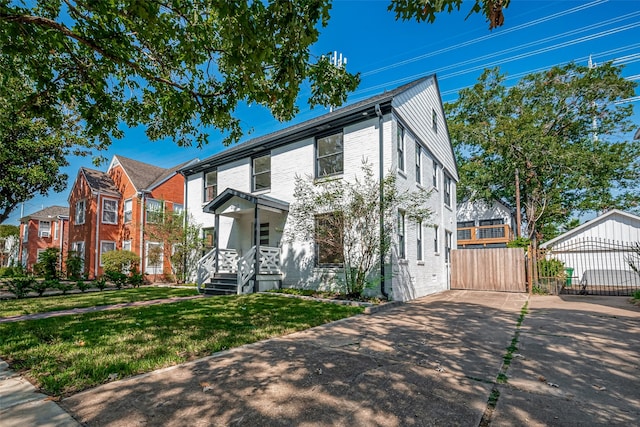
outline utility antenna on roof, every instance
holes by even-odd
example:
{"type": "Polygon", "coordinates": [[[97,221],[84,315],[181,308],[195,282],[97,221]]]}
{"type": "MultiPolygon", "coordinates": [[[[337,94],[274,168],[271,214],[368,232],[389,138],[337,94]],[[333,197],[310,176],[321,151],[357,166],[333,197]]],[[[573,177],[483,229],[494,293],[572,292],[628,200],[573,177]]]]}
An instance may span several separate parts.
{"type": "MultiPolygon", "coordinates": [[[[337,68],[342,68],[346,66],[347,62],[347,58],[342,56],[344,55],[335,51],[334,50],[333,54],[330,59],[331,64],[337,68]]],[[[330,105],[330,112],[332,112],[334,107],[330,105]]]]}

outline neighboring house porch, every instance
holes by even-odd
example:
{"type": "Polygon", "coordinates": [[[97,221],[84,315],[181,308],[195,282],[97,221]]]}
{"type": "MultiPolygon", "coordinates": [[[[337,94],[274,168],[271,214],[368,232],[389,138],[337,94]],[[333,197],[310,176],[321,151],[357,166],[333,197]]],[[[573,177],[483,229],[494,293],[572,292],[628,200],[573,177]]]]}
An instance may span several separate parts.
{"type": "Polygon", "coordinates": [[[282,238],[283,228],[289,209],[289,203],[264,195],[254,195],[228,188],[211,201],[203,208],[204,212],[214,214],[215,231],[223,229],[229,231],[224,233],[213,232],[212,249],[199,260],[196,281],[199,290],[207,294],[237,294],[260,291],[280,287],[282,278],[280,242],[282,238]],[[221,240],[221,234],[226,237],[226,241],[221,240]]]}

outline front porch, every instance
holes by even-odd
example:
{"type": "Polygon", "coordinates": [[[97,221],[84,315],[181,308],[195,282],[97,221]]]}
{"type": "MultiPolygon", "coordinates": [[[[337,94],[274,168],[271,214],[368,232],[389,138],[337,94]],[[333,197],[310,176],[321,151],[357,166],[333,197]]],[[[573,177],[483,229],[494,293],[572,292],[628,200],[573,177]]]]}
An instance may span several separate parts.
{"type": "Polygon", "coordinates": [[[254,195],[231,189],[227,189],[202,209],[206,212],[213,213],[215,219],[213,248],[198,261],[196,282],[199,292],[209,294],[236,294],[255,292],[280,287],[283,278],[280,243],[282,232],[288,211],[288,203],[263,195],[254,195]]]}

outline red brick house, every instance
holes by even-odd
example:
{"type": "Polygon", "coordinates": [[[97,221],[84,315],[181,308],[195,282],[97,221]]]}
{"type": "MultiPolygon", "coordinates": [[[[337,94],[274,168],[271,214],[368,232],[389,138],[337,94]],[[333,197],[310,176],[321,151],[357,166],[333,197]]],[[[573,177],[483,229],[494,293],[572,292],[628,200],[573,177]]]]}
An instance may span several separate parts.
{"type": "Polygon", "coordinates": [[[184,204],[184,177],[176,171],[192,162],[185,163],[169,168],[163,168],[120,156],[114,156],[107,171],[103,172],[86,168],[81,168],[71,190],[69,198],[70,211],[69,248],[79,254],[84,260],[84,271],[90,279],[103,275],[102,262],[102,254],[117,249],[131,250],[140,256],[140,265],[143,272],[154,275],[171,274],[170,260],[163,260],[157,265],[151,265],[148,261],[149,248],[155,246],[163,246],[163,242],[151,241],[146,230],[150,225],[157,221],[164,210],[182,212],[184,204]]]}
{"type": "Polygon", "coordinates": [[[33,269],[34,264],[38,262],[39,254],[49,248],[58,248],[63,259],[67,249],[69,226],[69,208],[61,206],[50,206],[20,219],[20,246],[19,255],[21,265],[30,271],[33,269]]]}

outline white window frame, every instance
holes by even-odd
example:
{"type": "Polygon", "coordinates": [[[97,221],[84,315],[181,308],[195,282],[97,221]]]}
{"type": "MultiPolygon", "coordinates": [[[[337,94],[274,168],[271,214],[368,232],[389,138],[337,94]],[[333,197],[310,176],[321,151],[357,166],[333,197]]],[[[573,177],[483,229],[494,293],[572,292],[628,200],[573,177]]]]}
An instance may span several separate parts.
{"type": "Polygon", "coordinates": [[[450,263],[451,259],[452,239],[452,232],[447,230],[445,230],[445,263],[450,263]]]}
{"type": "Polygon", "coordinates": [[[447,207],[451,207],[451,200],[452,196],[451,192],[452,186],[452,181],[450,177],[445,172],[444,177],[444,202],[447,207]]]}
{"type": "Polygon", "coordinates": [[[124,223],[128,223],[132,221],[133,205],[133,199],[131,198],[129,199],[124,200],[123,211],[123,217],[124,223]]]}
{"type": "Polygon", "coordinates": [[[422,184],[422,148],[420,144],[416,143],[415,166],[416,170],[415,172],[416,174],[416,181],[418,184],[422,184]]]}
{"type": "Polygon", "coordinates": [[[23,231],[23,243],[26,242],[28,242],[29,226],[29,222],[28,222],[24,224],[23,231]]]}
{"type": "Polygon", "coordinates": [[[59,239],[59,232],[60,230],[59,223],[55,222],[52,222],[53,234],[54,241],[59,239]]]}
{"type": "Polygon", "coordinates": [[[103,224],[118,224],[118,200],[114,199],[107,198],[103,198],[102,203],[101,216],[103,224]],[[113,219],[105,219],[105,213],[109,214],[109,215],[113,214],[113,219]],[[106,208],[109,203],[115,203],[115,210],[112,205],[108,211],[106,208]]]}
{"type": "Polygon", "coordinates": [[[164,274],[164,249],[161,242],[156,242],[146,241],[145,260],[145,274],[164,274]],[[160,256],[159,264],[157,268],[149,265],[149,248],[156,245],[161,247],[162,249],[160,256]]]}
{"type": "Polygon", "coordinates": [[[38,229],[38,237],[41,238],[47,238],[51,237],[51,221],[47,221],[39,220],[38,229]],[[45,230],[43,226],[44,224],[48,224],[48,229],[45,230]]]}
{"type": "Polygon", "coordinates": [[[131,251],[132,249],[132,240],[123,240],[122,245],[122,250],[126,250],[131,251]]]}
{"type": "Polygon", "coordinates": [[[316,138],[315,145],[315,178],[322,178],[344,174],[344,132],[340,131],[332,134],[316,138]],[[338,136],[339,145],[337,142],[334,151],[321,155],[319,154],[321,141],[338,136]],[[342,160],[339,169],[332,171],[328,171],[321,169],[320,164],[324,159],[328,159],[332,157],[341,158],[342,160]],[[338,151],[338,144],[340,148],[338,151]]]}
{"type": "Polygon", "coordinates": [[[177,216],[178,215],[182,215],[184,212],[184,205],[179,203],[173,203],[173,214],[177,216]]]}
{"type": "Polygon", "coordinates": [[[417,221],[416,226],[416,240],[417,252],[416,257],[417,261],[423,261],[423,255],[424,251],[423,244],[424,246],[423,237],[423,230],[422,221],[417,221]]]}
{"type": "Polygon", "coordinates": [[[434,158],[433,163],[432,183],[434,189],[438,189],[438,164],[436,160],[434,158]]]}
{"type": "Polygon", "coordinates": [[[434,226],[434,252],[435,254],[439,254],[440,250],[439,245],[439,226],[435,225],[434,226]]]}
{"type": "Polygon", "coordinates": [[[37,248],[36,251],[36,262],[37,264],[40,260],[40,255],[46,251],[46,248],[37,248]]]}
{"type": "Polygon", "coordinates": [[[398,228],[397,232],[398,240],[398,258],[403,260],[407,258],[406,243],[406,213],[402,210],[398,210],[398,225],[397,223],[398,228]]]}
{"type": "Polygon", "coordinates": [[[80,225],[84,224],[85,223],[86,215],[86,201],[87,200],[84,199],[77,201],[75,205],[75,224],[80,225]]]}
{"type": "Polygon", "coordinates": [[[85,242],[83,241],[77,241],[79,242],[74,242],[72,245],[72,251],[76,253],[76,255],[80,258],[81,262],[81,271],[84,271],[85,255],[85,242]]]}
{"type": "Polygon", "coordinates": [[[205,173],[203,177],[204,192],[203,197],[203,202],[208,202],[214,199],[217,195],[217,170],[213,170],[215,171],[210,171],[205,173]],[[209,182],[209,176],[213,177],[214,184],[209,182]]]}
{"type": "Polygon", "coordinates": [[[267,153],[262,155],[258,156],[252,158],[251,162],[252,180],[252,192],[256,192],[270,190],[271,186],[271,153],[267,153]],[[269,186],[262,188],[257,188],[257,179],[264,175],[268,175],[269,181],[269,186]],[[267,169],[257,171],[256,164],[256,160],[266,159],[264,158],[268,159],[268,165],[267,169]]]}
{"type": "Polygon", "coordinates": [[[405,133],[406,133],[404,128],[399,122],[397,125],[397,144],[398,166],[398,170],[404,172],[405,170],[405,133]]]}
{"type": "Polygon", "coordinates": [[[151,224],[159,223],[162,218],[163,207],[164,208],[162,201],[154,199],[146,199],[145,204],[145,222],[151,224]],[[159,216],[159,221],[149,221],[149,212],[151,211],[159,216]],[[156,206],[160,209],[154,210],[156,209],[151,209],[152,205],[156,206]]]}
{"type": "Polygon", "coordinates": [[[103,254],[113,251],[117,249],[116,242],[114,241],[101,240],[100,243],[99,266],[100,265],[101,267],[104,266],[103,258],[103,254]],[[107,244],[111,244],[113,245],[113,249],[108,250],[104,250],[104,245],[107,244]]]}

